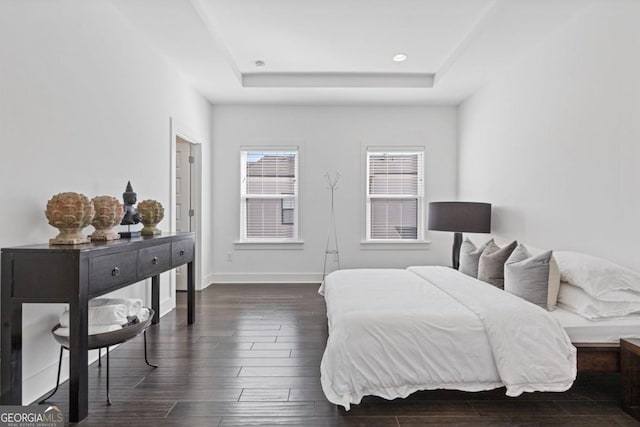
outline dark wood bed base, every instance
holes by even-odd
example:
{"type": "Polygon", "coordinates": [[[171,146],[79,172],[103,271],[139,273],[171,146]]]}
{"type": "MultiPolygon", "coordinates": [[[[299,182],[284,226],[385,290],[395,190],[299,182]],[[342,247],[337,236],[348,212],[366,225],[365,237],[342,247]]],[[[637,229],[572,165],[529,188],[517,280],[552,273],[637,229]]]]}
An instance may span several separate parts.
{"type": "Polygon", "coordinates": [[[622,409],[634,418],[640,421],[640,339],[632,338],[620,339],[620,343],[573,343],[577,350],[577,366],[578,376],[581,372],[606,373],[621,372],[621,381],[620,398],[622,409]]]}
{"type": "Polygon", "coordinates": [[[620,345],[615,343],[573,343],[577,350],[577,368],[578,372],[619,372],[621,367],[620,362],[620,345]]]}
{"type": "Polygon", "coordinates": [[[628,339],[621,339],[620,344],[597,344],[573,343],[577,350],[577,364],[578,372],[621,372],[621,385],[620,396],[622,409],[636,419],[640,421],[640,339],[628,339]]]}

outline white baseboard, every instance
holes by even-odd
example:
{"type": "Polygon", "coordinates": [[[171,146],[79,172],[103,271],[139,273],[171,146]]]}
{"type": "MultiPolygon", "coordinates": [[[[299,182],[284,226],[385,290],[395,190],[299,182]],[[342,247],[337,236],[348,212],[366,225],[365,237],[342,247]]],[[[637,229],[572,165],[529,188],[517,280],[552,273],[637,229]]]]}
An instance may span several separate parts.
{"type": "Polygon", "coordinates": [[[211,273],[206,276],[203,279],[200,284],[200,288],[199,290],[205,289],[207,287],[211,284],[214,283],[216,275],[212,273],[211,273]]]}
{"type": "Polygon", "coordinates": [[[219,273],[209,275],[207,285],[213,283],[245,283],[249,284],[262,283],[278,283],[295,284],[314,283],[319,284],[322,279],[322,273],[219,273]]]}
{"type": "Polygon", "coordinates": [[[161,301],[160,302],[160,317],[164,316],[166,314],[171,311],[175,308],[175,301],[171,298],[167,298],[161,301]]]}
{"type": "MultiPolygon", "coordinates": [[[[23,380],[23,388],[22,405],[29,405],[55,387],[56,376],[58,367],[58,358],[59,354],[56,352],[55,363],[48,365],[43,369],[23,380]]],[[[69,379],[69,351],[63,351],[63,360],[60,379],[61,384],[69,379]]],[[[90,365],[98,360],[98,350],[91,350],[88,355],[88,364],[90,365]]],[[[68,395],[65,397],[63,392],[59,392],[62,396],[56,396],[56,399],[68,399],[68,395]]],[[[119,345],[110,347],[111,350],[116,349],[119,345]]],[[[57,351],[59,351],[59,347],[57,347],[57,351]]]]}

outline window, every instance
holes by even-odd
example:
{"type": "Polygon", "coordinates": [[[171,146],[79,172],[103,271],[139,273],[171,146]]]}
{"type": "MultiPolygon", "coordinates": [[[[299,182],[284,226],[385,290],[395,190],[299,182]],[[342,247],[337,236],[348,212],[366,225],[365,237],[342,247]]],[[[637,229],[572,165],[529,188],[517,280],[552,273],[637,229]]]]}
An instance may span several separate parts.
{"type": "Polygon", "coordinates": [[[241,151],[241,241],[268,241],[273,242],[297,240],[298,236],[298,185],[297,181],[298,169],[298,150],[290,150],[274,151],[268,150],[258,151],[241,151]]]}
{"type": "Polygon", "coordinates": [[[294,225],[295,200],[291,199],[282,199],[281,207],[282,215],[281,225],[294,225]]]}
{"type": "Polygon", "coordinates": [[[424,149],[401,151],[367,151],[366,217],[366,240],[379,240],[383,241],[402,240],[423,240],[423,205],[424,183],[424,149]]]}

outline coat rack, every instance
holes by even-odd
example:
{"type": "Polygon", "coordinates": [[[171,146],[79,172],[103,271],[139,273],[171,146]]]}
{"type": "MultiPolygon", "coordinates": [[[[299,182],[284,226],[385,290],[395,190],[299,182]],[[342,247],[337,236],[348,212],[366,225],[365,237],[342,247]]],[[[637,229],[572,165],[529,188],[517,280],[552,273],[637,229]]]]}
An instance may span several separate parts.
{"type": "Polygon", "coordinates": [[[340,269],[340,265],[337,234],[335,220],[334,197],[334,193],[337,188],[338,182],[341,176],[340,173],[336,173],[335,177],[332,179],[329,173],[325,173],[325,177],[328,183],[327,189],[331,191],[331,206],[330,219],[327,236],[322,281],[325,279],[327,267],[327,263],[329,255],[334,255],[339,269],[340,269]],[[333,235],[333,242],[331,241],[333,235]]]}

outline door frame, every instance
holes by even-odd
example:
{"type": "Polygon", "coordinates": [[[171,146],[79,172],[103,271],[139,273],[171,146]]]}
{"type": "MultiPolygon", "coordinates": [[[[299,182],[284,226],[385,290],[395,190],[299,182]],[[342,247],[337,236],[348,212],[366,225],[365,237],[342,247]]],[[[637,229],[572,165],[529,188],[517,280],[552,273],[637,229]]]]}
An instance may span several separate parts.
{"type": "MultiPolygon", "coordinates": [[[[176,231],[176,209],[175,205],[176,201],[176,137],[179,137],[187,142],[192,144],[192,155],[194,159],[191,172],[192,176],[191,200],[194,213],[194,218],[192,222],[192,230],[195,236],[195,270],[194,272],[195,290],[202,290],[201,274],[202,270],[201,258],[202,250],[202,148],[201,141],[194,137],[192,132],[173,117],[170,117],[170,189],[169,224],[171,233],[176,231]]],[[[175,306],[175,295],[176,287],[175,272],[172,271],[171,284],[171,292],[174,304],[175,306]]]]}

